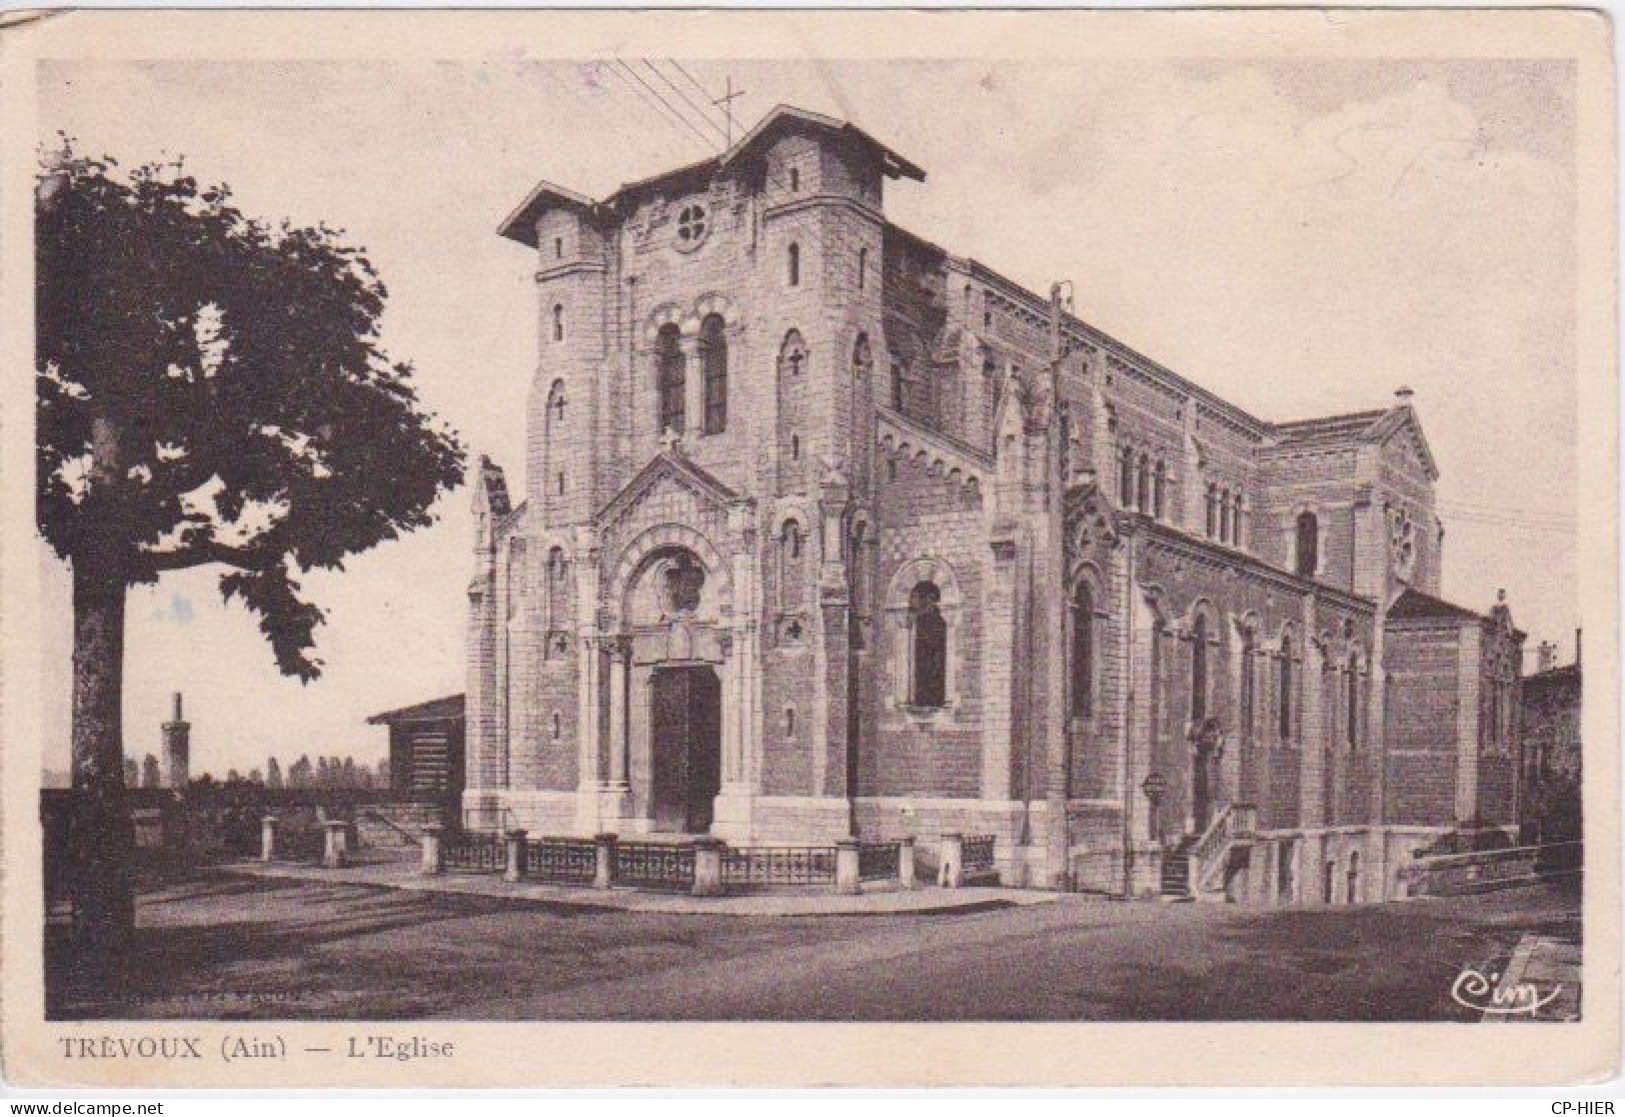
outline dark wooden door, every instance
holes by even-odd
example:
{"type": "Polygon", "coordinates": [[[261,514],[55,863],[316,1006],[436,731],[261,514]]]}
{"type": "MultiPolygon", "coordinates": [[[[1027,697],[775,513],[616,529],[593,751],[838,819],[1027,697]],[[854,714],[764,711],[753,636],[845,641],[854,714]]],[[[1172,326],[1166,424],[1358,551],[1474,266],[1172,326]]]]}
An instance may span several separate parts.
{"type": "Polygon", "coordinates": [[[666,832],[705,833],[712,822],[715,797],[720,789],[720,683],[714,672],[706,666],[658,669],[651,678],[651,737],[652,759],[651,802],[654,829],[666,832]]]}

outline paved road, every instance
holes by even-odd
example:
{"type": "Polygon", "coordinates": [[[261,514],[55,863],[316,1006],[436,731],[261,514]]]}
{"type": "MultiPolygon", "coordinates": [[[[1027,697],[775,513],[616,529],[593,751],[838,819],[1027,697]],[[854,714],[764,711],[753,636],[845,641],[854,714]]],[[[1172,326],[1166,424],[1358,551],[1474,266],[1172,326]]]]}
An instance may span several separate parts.
{"type": "Polygon", "coordinates": [[[407,893],[346,885],[216,878],[176,885],[142,898],[141,957],[123,989],[89,988],[71,978],[53,978],[53,1016],[171,1017],[729,1020],[1212,1020],[1235,1019],[1410,1020],[1477,1019],[1450,999],[1449,988],[1462,968],[1502,966],[1526,931],[1577,939],[1579,898],[1573,886],[1544,886],[1483,896],[1315,911],[1063,899],[1057,904],[963,915],[805,918],[707,917],[560,911],[480,897],[407,893]]]}

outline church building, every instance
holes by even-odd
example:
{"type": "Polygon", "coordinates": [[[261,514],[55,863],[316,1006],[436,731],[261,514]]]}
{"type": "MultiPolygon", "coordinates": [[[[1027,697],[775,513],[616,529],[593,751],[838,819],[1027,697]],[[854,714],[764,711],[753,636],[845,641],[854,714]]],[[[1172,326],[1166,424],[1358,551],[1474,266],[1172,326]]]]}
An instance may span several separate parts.
{"type": "Polygon", "coordinates": [[[490,460],[478,468],[467,655],[465,824],[561,835],[717,836],[733,845],[802,845],[914,835],[925,872],[943,834],[990,835],[1005,883],[1132,894],[1221,894],[1257,902],[1344,902],[1400,895],[1409,854],[1458,829],[1512,828],[1518,820],[1519,633],[1503,601],[1481,613],[1440,599],[1444,530],[1434,505],[1438,469],[1407,391],[1369,411],[1281,423],[1252,415],[1073,315],[1057,290],[1044,297],[887,220],[885,190],[926,172],[852,123],[781,105],[719,156],[623,186],[602,200],[541,181],[499,229],[534,255],[539,333],[521,493],[490,460]]]}

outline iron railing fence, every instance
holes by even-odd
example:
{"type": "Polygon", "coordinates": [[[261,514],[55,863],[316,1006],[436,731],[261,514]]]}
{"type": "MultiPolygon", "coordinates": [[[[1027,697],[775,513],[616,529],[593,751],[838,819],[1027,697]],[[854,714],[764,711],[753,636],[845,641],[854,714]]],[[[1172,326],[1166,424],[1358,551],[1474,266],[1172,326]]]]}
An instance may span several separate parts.
{"type": "Polygon", "coordinates": [[[965,876],[989,874],[994,871],[995,835],[968,835],[963,838],[962,849],[963,869],[965,876]]]}
{"type": "Polygon", "coordinates": [[[526,876],[545,883],[574,884],[591,883],[595,880],[597,860],[596,843],[591,839],[541,838],[526,841],[526,876]]]}
{"type": "Polygon", "coordinates": [[[441,851],[445,868],[483,872],[500,872],[506,868],[506,845],[504,839],[496,834],[467,831],[462,831],[445,835],[441,851]]]}
{"type": "Polygon", "coordinates": [[[724,885],[752,887],[757,886],[834,885],[836,878],[836,851],[833,847],[758,846],[737,848],[725,847],[722,854],[722,876],[724,885]]]}
{"type": "Polygon", "coordinates": [[[693,886],[695,871],[695,855],[693,846],[658,843],[619,842],[615,848],[615,880],[619,883],[659,890],[687,890],[693,886]]]}
{"type": "Polygon", "coordinates": [[[859,847],[859,880],[865,882],[898,878],[900,869],[900,843],[895,841],[889,842],[862,842],[859,847]]]}

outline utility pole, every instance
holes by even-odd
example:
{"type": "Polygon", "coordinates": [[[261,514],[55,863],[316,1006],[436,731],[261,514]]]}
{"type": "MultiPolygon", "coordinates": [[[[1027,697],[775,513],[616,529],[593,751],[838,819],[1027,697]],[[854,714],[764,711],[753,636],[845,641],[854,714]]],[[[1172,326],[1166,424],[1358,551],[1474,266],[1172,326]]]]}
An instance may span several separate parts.
{"type": "Polygon", "coordinates": [[[725,81],[725,94],[721,97],[713,100],[713,104],[722,107],[725,116],[727,148],[731,148],[733,144],[733,136],[734,116],[732,106],[732,101],[746,94],[746,90],[733,90],[730,74],[725,81]]]}

